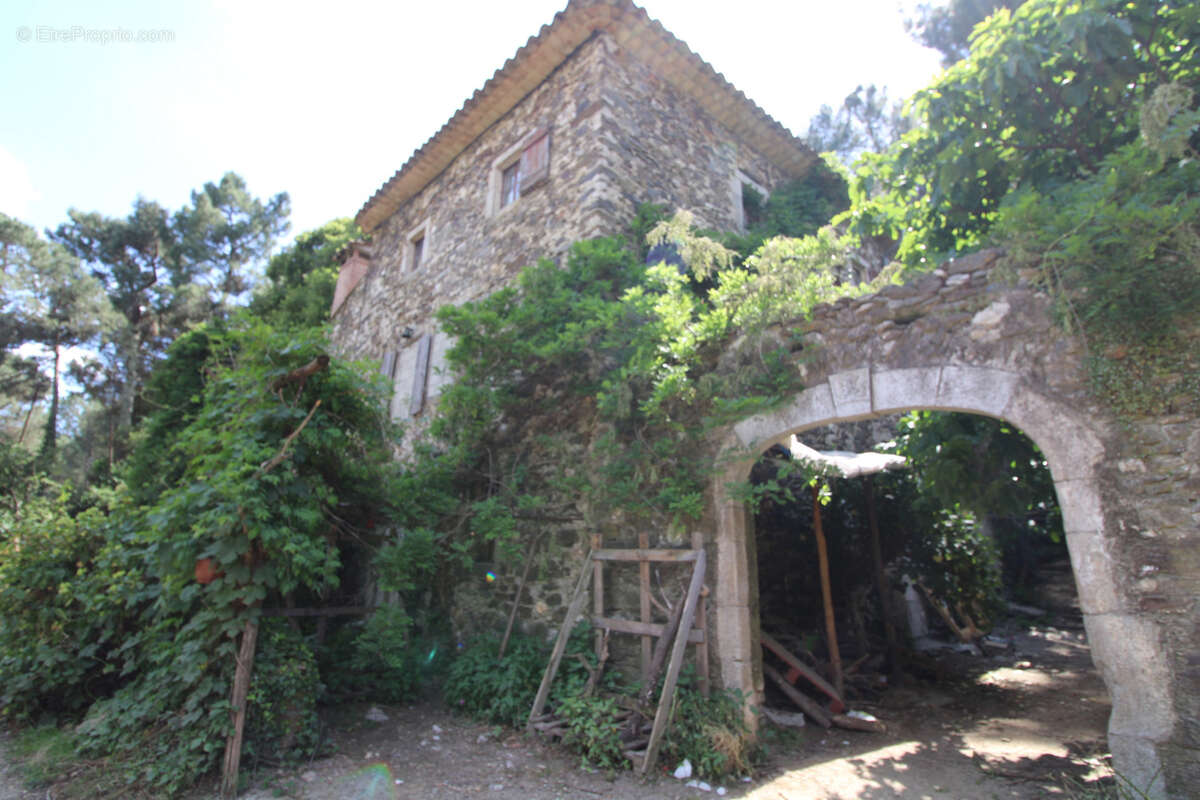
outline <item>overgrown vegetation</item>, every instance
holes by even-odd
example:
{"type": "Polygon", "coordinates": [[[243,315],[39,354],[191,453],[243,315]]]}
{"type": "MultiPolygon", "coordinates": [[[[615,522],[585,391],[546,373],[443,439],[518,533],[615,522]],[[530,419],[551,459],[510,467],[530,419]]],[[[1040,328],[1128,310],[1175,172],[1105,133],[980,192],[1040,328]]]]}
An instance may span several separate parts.
{"type": "MultiPolygon", "coordinates": [[[[313,698],[402,700],[452,659],[444,643],[475,633],[472,620],[446,620],[456,584],[479,563],[509,567],[560,526],[654,520],[676,541],[702,512],[709,435],[728,423],[771,407],[800,389],[793,362],[803,345],[786,324],[832,298],[862,292],[986,245],[1006,248],[1009,268],[1052,292],[1064,327],[1086,341],[1094,388],[1121,415],[1195,411],[1200,395],[1196,309],[1200,307],[1200,9],[1195,3],[1033,0],[984,20],[961,53],[963,33],[929,16],[925,29],[955,62],[871,148],[913,126],[886,150],[862,154],[849,177],[832,162],[764,199],[746,191],[747,233],[697,232],[686,215],[643,206],[630,236],[576,243],[563,265],[540,262],[491,297],[438,312],[442,329],[457,339],[448,361],[454,375],[402,468],[392,462],[397,440],[371,366],[327,359],[322,322],[334,288],[333,253],[359,233],[344,219],[309,233],[265,265],[275,239],[286,229],[287,196],[258,201],[232,173],[202,188],[176,213],[140,198],[125,219],[73,211],[48,242],[15,220],[0,218],[5,311],[0,317],[0,394],[0,709],[7,720],[46,724],[46,750],[76,746],[132,791],[175,794],[215,764],[229,728],[236,634],[266,606],[326,602],[345,579],[360,580],[373,561],[379,587],[398,603],[364,621],[333,627],[316,654],[317,628],[265,624],[248,751],[264,764],[306,757],[318,747],[313,698]],[[58,398],[63,352],[81,344],[93,357],[69,369],[89,401],[58,398]],[[216,576],[210,584],[194,580],[202,559],[216,576]],[[41,361],[18,350],[25,344],[45,347],[41,361]]],[[[926,532],[901,555],[937,594],[972,610],[996,599],[983,521],[1002,519],[1000,543],[1056,526],[1029,452],[1005,428],[927,416],[912,420],[903,446],[920,474],[906,489],[926,532]],[[977,455],[999,450],[1001,466],[1029,477],[1013,483],[986,472],[977,455]]],[[[522,722],[546,661],[541,641],[516,637],[502,662],[489,642],[473,643],[451,663],[445,697],[469,713],[507,724],[522,722]]],[[[704,775],[741,771],[739,699],[680,691],[665,754],[691,760],[704,775]]],[[[587,671],[573,658],[554,700],[569,719],[569,740],[596,766],[619,765],[609,695],[579,695],[587,671]]],[[[887,103],[868,90],[856,107],[881,120],[887,103]]]]}

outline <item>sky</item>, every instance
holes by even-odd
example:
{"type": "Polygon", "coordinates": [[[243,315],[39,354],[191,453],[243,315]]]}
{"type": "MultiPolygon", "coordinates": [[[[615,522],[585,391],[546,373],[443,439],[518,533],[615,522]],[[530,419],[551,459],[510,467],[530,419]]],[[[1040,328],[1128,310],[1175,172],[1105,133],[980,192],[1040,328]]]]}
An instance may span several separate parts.
{"type": "MultiPolygon", "coordinates": [[[[139,194],[174,210],[187,203],[191,192],[231,170],[244,176],[252,193],[264,199],[284,190],[292,197],[292,236],[339,216],[350,216],[522,45],[565,6],[566,0],[437,0],[340,0],[330,3],[235,0],[46,2],[3,0],[0,17],[0,210],[42,230],[66,222],[69,207],[123,217],[139,194]]],[[[858,84],[886,84],[892,97],[906,97],[938,73],[938,54],[914,44],[905,33],[898,0],[646,0],[638,4],[777,120],[801,137],[822,103],[836,107],[858,84]]]]}

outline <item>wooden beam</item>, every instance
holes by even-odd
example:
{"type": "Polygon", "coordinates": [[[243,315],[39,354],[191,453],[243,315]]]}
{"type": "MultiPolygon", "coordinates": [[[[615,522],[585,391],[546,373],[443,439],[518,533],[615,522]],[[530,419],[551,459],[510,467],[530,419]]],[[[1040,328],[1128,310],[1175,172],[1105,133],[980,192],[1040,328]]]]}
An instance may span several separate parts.
{"type": "MultiPolygon", "coordinates": [[[[657,638],[662,636],[666,625],[659,623],[643,623],[639,621],[616,618],[594,616],[591,623],[598,628],[616,632],[657,638]]],[[[695,627],[687,633],[687,640],[689,644],[698,644],[705,642],[705,633],[702,629],[695,627]]]]}
{"type": "Polygon", "coordinates": [[[771,679],[790,699],[816,722],[825,728],[830,728],[832,724],[831,718],[816,702],[793,687],[779,672],[769,665],[763,665],[764,675],[771,679]]]}
{"type": "MultiPolygon", "coordinates": [[[[709,697],[711,689],[708,641],[704,641],[696,643],[695,656],[700,691],[703,697],[709,697]]],[[[707,599],[708,591],[702,587],[697,613],[695,628],[699,630],[706,636],[707,626],[707,599]]],[[[703,534],[697,531],[692,534],[692,546],[694,550],[699,551],[703,550],[703,534]]],[[[689,641],[691,632],[689,630],[689,641]]]]}
{"type": "Polygon", "coordinates": [[[325,617],[362,615],[369,614],[377,610],[376,606],[333,606],[318,608],[283,608],[263,609],[260,615],[266,617],[325,617]]]}
{"type": "Polygon", "coordinates": [[[552,652],[550,661],[545,672],[531,711],[527,728],[532,730],[532,721],[540,716],[549,694],[550,688],[564,652],[573,622],[582,609],[584,595],[593,575],[591,553],[585,561],[570,604],[552,652]]]}
{"type": "MultiPolygon", "coordinates": [[[[641,768],[641,774],[645,775],[654,765],[673,702],[676,684],[687,645],[687,636],[676,636],[670,662],[655,717],[654,724],[641,768]]],[[[706,571],[705,551],[700,550],[697,556],[691,582],[684,605],[682,617],[680,624],[682,630],[690,630],[694,621],[695,613],[706,571]]]]}
{"type": "Polygon", "coordinates": [[[811,488],[813,504],[813,522],[818,551],[818,559],[828,647],[834,685],[840,697],[843,693],[843,678],[831,590],[827,546],[823,530],[820,499],[820,487],[818,483],[814,483],[811,488]]]}
{"type": "MultiPolygon", "coordinates": [[[[651,600],[650,561],[640,561],[639,566],[640,621],[645,624],[650,624],[652,620],[651,600]]],[[[651,635],[643,635],[640,642],[641,658],[640,663],[642,684],[647,683],[650,662],[652,655],[653,644],[651,635]]],[[[638,538],[639,549],[649,550],[649,535],[645,532],[640,532],[638,538]]]]}
{"type": "Polygon", "coordinates": [[[784,661],[792,670],[806,678],[834,701],[830,708],[836,713],[843,711],[845,707],[841,694],[818,673],[785,648],[765,632],[760,632],[760,640],[763,646],[784,661]]]}
{"type": "Polygon", "coordinates": [[[594,559],[605,561],[614,561],[637,562],[644,561],[667,562],[689,562],[696,561],[698,557],[697,551],[685,549],[604,549],[595,551],[592,555],[594,559]]]}

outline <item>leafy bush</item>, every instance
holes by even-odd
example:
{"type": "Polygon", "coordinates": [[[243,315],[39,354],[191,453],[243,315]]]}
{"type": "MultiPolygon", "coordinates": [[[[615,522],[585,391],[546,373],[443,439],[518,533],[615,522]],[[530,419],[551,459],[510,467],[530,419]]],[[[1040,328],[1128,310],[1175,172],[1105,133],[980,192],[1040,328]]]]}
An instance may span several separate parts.
{"type": "Polygon", "coordinates": [[[244,756],[249,759],[271,763],[293,763],[310,758],[316,753],[319,742],[319,722],[315,706],[322,689],[315,656],[301,635],[280,618],[268,618],[263,621],[260,630],[252,680],[249,692],[244,756]]]}
{"type": "Polygon", "coordinates": [[[492,638],[480,640],[464,650],[450,666],[443,690],[445,701],[453,708],[480,719],[516,727],[522,726],[527,720],[548,660],[549,649],[541,639],[513,634],[510,640],[504,658],[498,658],[499,640],[492,638]]]}
{"type": "Polygon", "coordinates": [[[624,766],[628,761],[623,755],[620,736],[620,725],[616,717],[620,709],[614,699],[580,694],[574,694],[561,698],[556,710],[559,717],[566,721],[565,745],[580,753],[586,764],[599,769],[616,769],[624,766]]]}
{"type": "Polygon", "coordinates": [[[746,775],[750,770],[749,738],[744,719],[745,702],[741,693],[735,690],[713,691],[707,699],[696,688],[689,668],[682,674],[675,700],[671,724],[665,733],[659,759],[668,764],[677,764],[687,758],[692,764],[698,776],[712,780],[728,775],[746,775]]]}

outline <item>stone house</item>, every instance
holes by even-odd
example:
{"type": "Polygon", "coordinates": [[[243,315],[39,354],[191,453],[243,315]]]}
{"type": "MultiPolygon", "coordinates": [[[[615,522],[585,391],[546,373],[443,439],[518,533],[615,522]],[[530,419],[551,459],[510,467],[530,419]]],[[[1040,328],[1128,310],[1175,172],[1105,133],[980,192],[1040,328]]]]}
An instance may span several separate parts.
{"type": "Polygon", "coordinates": [[[521,268],[543,257],[558,260],[577,239],[624,233],[642,201],[692,211],[702,226],[736,232],[744,225],[743,186],[750,186],[763,195],[786,180],[803,177],[817,160],[814,153],[630,0],[574,0],[497,71],[367,202],[356,218],[373,243],[353,249],[343,267],[332,308],[333,342],[346,356],[378,358],[395,381],[393,417],[419,416],[437,395],[443,379],[439,367],[448,342],[434,330],[432,315],[438,307],[482,298],[510,282],[521,268]]]}
{"type": "MultiPolygon", "coordinates": [[[[761,702],[764,690],[754,516],[727,488],[747,478],[758,454],[800,432],[827,425],[875,419],[912,409],[959,411],[1004,419],[1024,431],[1044,453],[1053,476],[1091,652],[1113,700],[1107,739],[1118,771],[1153,798],[1195,798],[1200,776],[1200,426],[1194,405],[1121,422],[1088,391],[1085,343],[1055,327],[1052,301],[1040,285],[1012,278],[992,253],[952,261],[911,284],[817,308],[811,318],[781,326],[781,334],[820,346],[793,363],[806,388],[780,409],[711,432],[709,451],[688,454],[713,466],[701,516],[689,529],[659,536],[650,546],[699,544],[708,555],[708,616],[699,626],[701,648],[712,657],[712,681],[761,702]]],[[[580,238],[623,233],[641,201],[691,210],[704,226],[735,231],[743,225],[743,186],[768,192],[790,179],[804,177],[817,161],[813,153],[629,0],[574,0],[524,46],[367,202],[357,218],[372,243],[352,247],[342,269],[332,309],[334,347],[344,356],[379,359],[394,382],[393,417],[421,417],[445,380],[437,368],[448,344],[433,327],[436,307],[479,299],[510,282],[521,267],[543,257],[558,259],[580,238]]],[[[560,533],[559,571],[526,590],[523,616],[558,626],[591,534],[627,548],[620,520],[595,520],[560,533]]],[[[513,601],[498,594],[478,598],[493,614],[513,601]]]]}

